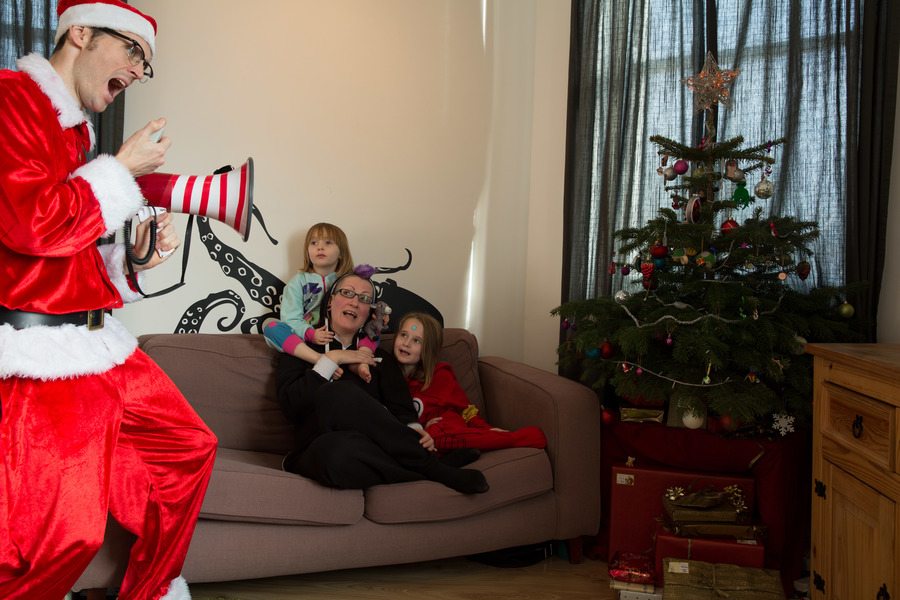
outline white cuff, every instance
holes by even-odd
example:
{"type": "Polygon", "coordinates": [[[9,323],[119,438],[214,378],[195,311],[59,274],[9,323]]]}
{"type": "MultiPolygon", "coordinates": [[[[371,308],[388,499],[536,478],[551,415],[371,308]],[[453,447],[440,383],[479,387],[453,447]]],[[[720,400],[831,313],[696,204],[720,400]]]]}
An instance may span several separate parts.
{"type": "Polygon", "coordinates": [[[338,367],[338,364],[331,359],[324,355],[322,355],[317,361],[312,370],[327,380],[330,381],[338,367]]]}
{"type": "Polygon", "coordinates": [[[110,155],[103,154],[75,170],[71,177],[81,177],[88,182],[100,206],[104,222],[107,228],[107,235],[111,234],[120,228],[126,220],[134,216],[143,205],[143,196],[138,185],[128,169],[114,157],[110,155]]]}

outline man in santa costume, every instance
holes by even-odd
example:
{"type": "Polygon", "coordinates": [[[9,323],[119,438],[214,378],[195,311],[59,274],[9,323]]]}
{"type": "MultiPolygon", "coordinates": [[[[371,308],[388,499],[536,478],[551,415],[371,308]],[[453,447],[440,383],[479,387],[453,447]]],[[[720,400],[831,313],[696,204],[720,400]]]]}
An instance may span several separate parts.
{"type": "MultiPolygon", "coordinates": [[[[143,204],[135,177],[153,172],[162,164],[171,140],[152,141],[151,136],[165,125],[164,119],[154,120],[123,143],[118,153],[85,160],[96,139],[84,110],[101,112],[132,83],[151,78],[157,25],[153,19],[117,0],[60,0],[57,45],[49,61],[33,53],[17,61],[17,70],[0,72],[0,278],[0,599],[61,600],[101,546],[108,512],[136,538],[119,598],[145,600],[190,598],[180,573],[214,461],[216,439],[174,386],[109,311],[141,297],[127,271],[122,245],[96,245],[95,241],[118,230],[143,204]]],[[[168,218],[160,218],[156,248],[165,252],[181,245],[168,218]]],[[[146,231],[139,231],[139,246],[148,247],[146,231]]],[[[146,269],[164,260],[155,251],[146,269]]]]}

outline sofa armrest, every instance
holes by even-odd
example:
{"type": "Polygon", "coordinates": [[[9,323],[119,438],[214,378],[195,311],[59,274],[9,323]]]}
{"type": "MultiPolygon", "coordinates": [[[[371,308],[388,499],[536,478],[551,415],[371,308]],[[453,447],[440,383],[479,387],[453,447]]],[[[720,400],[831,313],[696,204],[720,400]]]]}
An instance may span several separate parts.
{"type": "Polygon", "coordinates": [[[483,390],[487,421],[494,425],[508,429],[516,429],[533,424],[543,430],[548,442],[547,451],[553,472],[559,524],[557,539],[563,540],[597,533],[600,522],[600,402],[595,392],[587,386],[546,371],[500,357],[480,357],[479,362],[479,374],[483,390]]]}

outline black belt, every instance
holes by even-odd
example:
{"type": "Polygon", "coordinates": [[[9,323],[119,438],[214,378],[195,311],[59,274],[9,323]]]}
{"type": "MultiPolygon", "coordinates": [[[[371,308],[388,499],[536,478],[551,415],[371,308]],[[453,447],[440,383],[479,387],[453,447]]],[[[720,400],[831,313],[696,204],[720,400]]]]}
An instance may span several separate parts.
{"type": "Polygon", "coordinates": [[[62,314],[45,314],[4,308],[0,306],[0,324],[8,324],[17,330],[32,326],[59,326],[68,324],[79,325],[86,325],[89,330],[103,329],[105,310],[99,309],[62,314]]]}

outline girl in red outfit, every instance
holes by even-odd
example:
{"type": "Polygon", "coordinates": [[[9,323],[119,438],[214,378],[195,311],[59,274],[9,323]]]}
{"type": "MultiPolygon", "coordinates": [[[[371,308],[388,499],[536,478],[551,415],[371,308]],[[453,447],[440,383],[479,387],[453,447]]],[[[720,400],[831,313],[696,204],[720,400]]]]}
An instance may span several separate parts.
{"type": "Polygon", "coordinates": [[[394,342],[393,353],[402,368],[419,415],[418,420],[434,440],[436,450],[442,454],[456,449],[471,448],[483,451],[514,447],[546,448],[546,439],[539,427],[531,426],[514,431],[510,431],[491,426],[478,413],[478,409],[470,403],[458,382],[449,363],[438,362],[438,356],[443,344],[443,328],[432,316],[421,313],[412,313],[405,316],[400,322],[394,342]]]}

